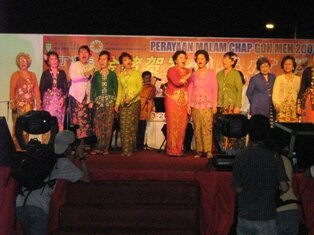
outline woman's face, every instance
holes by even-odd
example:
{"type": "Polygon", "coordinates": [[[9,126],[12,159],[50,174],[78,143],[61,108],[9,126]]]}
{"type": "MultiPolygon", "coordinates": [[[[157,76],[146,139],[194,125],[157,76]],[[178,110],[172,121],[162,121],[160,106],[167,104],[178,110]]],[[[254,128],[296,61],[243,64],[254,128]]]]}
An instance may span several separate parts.
{"type": "Polygon", "coordinates": [[[19,59],[19,66],[20,70],[27,70],[28,69],[28,65],[27,60],[25,57],[21,56],[19,59]]]}
{"type": "Polygon", "coordinates": [[[198,66],[199,69],[206,67],[206,65],[208,61],[207,62],[206,58],[204,54],[198,54],[196,58],[196,62],[198,66]]]}
{"type": "Polygon", "coordinates": [[[52,68],[58,68],[59,64],[59,61],[56,55],[50,55],[48,61],[49,67],[52,68]]]}
{"type": "Polygon", "coordinates": [[[260,71],[263,75],[267,75],[269,72],[270,71],[270,67],[268,63],[267,62],[260,65],[260,71]]]}
{"type": "Polygon", "coordinates": [[[293,72],[294,69],[293,62],[291,59],[287,59],[284,63],[283,65],[283,69],[285,73],[289,73],[293,72]]]}
{"type": "Polygon", "coordinates": [[[223,65],[225,69],[233,68],[232,67],[233,63],[234,63],[232,59],[229,58],[229,56],[225,56],[223,59],[223,65]]]}
{"type": "Polygon", "coordinates": [[[185,68],[186,63],[187,59],[186,55],[184,54],[179,54],[177,57],[176,61],[175,61],[177,66],[179,66],[181,68],[185,68]]]}
{"type": "Polygon", "coordinates": [[[105,55],[102,55],[99,59],[99,64],[101,69],[106,68],[109,66],[109,61],[108,56],[104,54],[105,55]]]}
{"type": "Polygon", "coordinates": [[[123,57],[122,62],[123,67],[126,69],[132,69],[132,62],[131,58],[130,58],[126,56],[127,57],[123,57]]]}
{"type": "Polygon", "coordinates": [[[79,57],[79,61],[84,64],[87,64],[90,57],[90,56],[89,52],[85,49],[80,49],[78,56],[79,57]]]}

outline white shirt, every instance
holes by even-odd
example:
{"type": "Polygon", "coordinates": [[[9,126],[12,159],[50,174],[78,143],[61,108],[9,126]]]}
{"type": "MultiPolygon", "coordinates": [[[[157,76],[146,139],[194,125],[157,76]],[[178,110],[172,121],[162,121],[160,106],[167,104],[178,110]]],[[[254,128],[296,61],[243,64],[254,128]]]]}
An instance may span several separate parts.
{"type": "MultiPolygon", "coordinates": [[[[63,179],[68,180],[71,182],[75,182],[79,180],[83,175],[82,171],[78,168],[67,158],[63,157],[64,158],[58,158],[56,163],[51,173],[50,179],[48,176],[45,181],[56,179],[63,179]]],[[[43,188],[37,189],[32,191],[29,196],[27,200],[25,205],[38,207],[44,210],[48,214],[49,210],[49,206],[52,194],[54,190],[55,186],[49,188],[49,185],[45,185],[43,188]]],[[[29,191],[25,191],[24,195],[18,194],[16,201],[16,207],[20,207],[23,206],[26,197],[29,191]]],[[[21,189],[24,190],[25,188],[21,189]]]]}
{"type": "Polygon", "coordinates": [[[78,102],[82,103],[82,102],[84,98],[86,94],[87,96],[87,103],[91,102],[90,101],[90,99],[91,79],[89,79],[83,74],[86,72],[92,70],[94,66],[91,64],[84,65],[79,61],[75,62],[74,62],[70,65],[69,72],[70,77],[71,81],[71,84],[69,92],[70,95],[75,98],[78,102]]]}

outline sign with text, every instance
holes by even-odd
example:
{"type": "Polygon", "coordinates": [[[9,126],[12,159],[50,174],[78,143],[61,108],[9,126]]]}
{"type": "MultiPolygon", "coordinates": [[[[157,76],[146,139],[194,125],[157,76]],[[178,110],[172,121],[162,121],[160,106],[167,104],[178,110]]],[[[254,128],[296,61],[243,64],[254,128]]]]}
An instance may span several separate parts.
{"type": "Polygon", "coordinates": [[[296,59],[298,65],[296,69],[296,74],[301,75],[303,69],[312,63],[312,55],[314,51],[314,40],[284,39],[262,39],[240,38],[234,38],[174,37],[144,36],[96,36],[62,35],[44,35],[43,40],[43,50],[44,54],[51,50],[56,51],[60,56],[61,68],[67,72],[69,67],[70,63],[76,59],[78,48],[82,45],[88,45],[93,53],[89,63],[94,63],[98,68],[98,56],[101,50],[107,50],[111,52],[113,56],[113,60],[110,64],[110,69],[114,70],[118,64],[118,58],[122,51],[127,52],[133,56],[133,67],[141,72],[147,70],[151,71],[153,75],[162,79],[161,84],[167,81],[166,77],[167,69],[173,65],[172,56],[176,50],[183,50],[187,52],[188,56],[187,67],[192,67],[196,69],[197,66],[194,60],[194,54],[197,50],[202,49],[206,50],[210,56],[209,68],[216,72],[222,69],[223,54],[229,51],[232,51],[238,54],[239,58],[236,69],[241,70],[244,75],[248,79],[257,72],[256,67],[256,61],[259,57],[264,56],[270,60],[272,65],[271,71],[277,75],[283,73],[280,64],[283,57],[287,55],[293,55],[296,59]]]}

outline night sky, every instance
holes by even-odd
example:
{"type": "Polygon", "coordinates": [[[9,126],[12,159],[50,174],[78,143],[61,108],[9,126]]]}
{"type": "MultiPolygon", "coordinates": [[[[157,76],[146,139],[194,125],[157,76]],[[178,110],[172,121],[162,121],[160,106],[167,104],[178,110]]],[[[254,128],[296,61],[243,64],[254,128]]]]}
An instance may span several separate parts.
{"type": "Polygon", "coordinates": [[[24,33],[59,34],[141,35],[209,37],[239,37],[262,38],[295,38],[293,37],[314,39],[314,1],[278,0],[261,0],[257,1],[249,0],[242,1],[228,0],[207,1],[203,0],[155,0],[146,0],[144,4],[137,1],[118,0],[114,1],[110,0],[86,0],[54,0],[30,1],[0,0],[0,33],[24,33]],[[265,24],[270,21],[277,25],[273,31],[266,31],[265,24]]]}

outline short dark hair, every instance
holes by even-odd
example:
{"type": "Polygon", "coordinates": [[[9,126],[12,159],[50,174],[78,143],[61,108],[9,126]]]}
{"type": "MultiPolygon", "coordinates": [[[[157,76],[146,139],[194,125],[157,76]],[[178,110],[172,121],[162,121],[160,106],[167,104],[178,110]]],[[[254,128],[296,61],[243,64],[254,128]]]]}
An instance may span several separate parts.
{"type": "Polygon", "coordinates": [[[229,57],[229,59],[231,59],[234,63],[232,64],[232,68],[233,68],[235,67],[237,63],[239,58],[238,58],[237,54],[231,51],[230,51],[226,53],[225,53],[223,57],[229,57]]]}
{"type": "Polygon", "coordinates": [[[102,50],[100,53],[98,58],[99,58],[104,55],[107,55],[108,60],[110,60],[111,54],[110,52],[106,50],[102,50]]]}
{"type": "Polygon", "coordinates": [[[251,117],[249,121],[249,136],[251,141],[264,141],[269,133],[270,127],[269,119],[265,116],[260,114],[256,114],[251,117]]]}
{"type": "Polygon", "coordinates": [[[58,61],[59,61],[59,56],[57,52],[53,51],[49,51],[46,56],[47,56],[47,59],[44,61],[48,67],[49,65],[49,60],[50,56],[54,56],[52,55],[56,56],[58,61]]]}
{"type": "Polygon", "coordinates": [[[290,55],[286,55],[288,56],[284,56],[282,59],[281,64],[281,68],[284,69],[284,64],[287,60],[291,60],[293,63],[293,68],[294,66],[293,71],[294,72],[297,66],[297,64],[294,57],[290,55]]]}
{"type": "Polygon", "coordinates": [[[256,67],[259,72],[260,70],[260,68],[262,64],[267,63],[268,63],[269,66],[271,66],[271,63],[268,58],[264,57],[260,57],[256,62],[256,67]]]}
{"type": "Polygon", "coordinates": [[[80,52],[80,50],[84,50],[88,51],[89,54],[91,54],[90,49],[87,45],[84,45],[80,46],[78,50],[78,55],[80,52]]]}
{"type": "Polygon", "coordinates": [[[173,62],[176,64],[176,62],[174,62],[178,59],[176,58],[181,54],[185,54],[183,55],[187,56],[187,53],[186,52],[182,50],[179,50],[175,52],[172,57],[173,62]]]}
{"type": "Polygon", "coordinates": [[[147,76],[151,77],[152,75],[153,74],[149,71],[144,71],[142,74],[142,78],[149,77],[147,76]]]}
{"type": "Polygon", "coordinates": [[[126,52],[122,52],[118,59],[120,64],[122,64],[123,60],[123,58],[127,57],[133,61],[133,60],[132,56],[128,53],[126,52]]]}
{"type": "Polygon", "coordinates": [[[199,50],[195,52],[195,62],[197,57],[197,56],[201,54],[204,55],[207,62],[209,61],[209,55],[207,51],[203,50],[199,50]]]}

